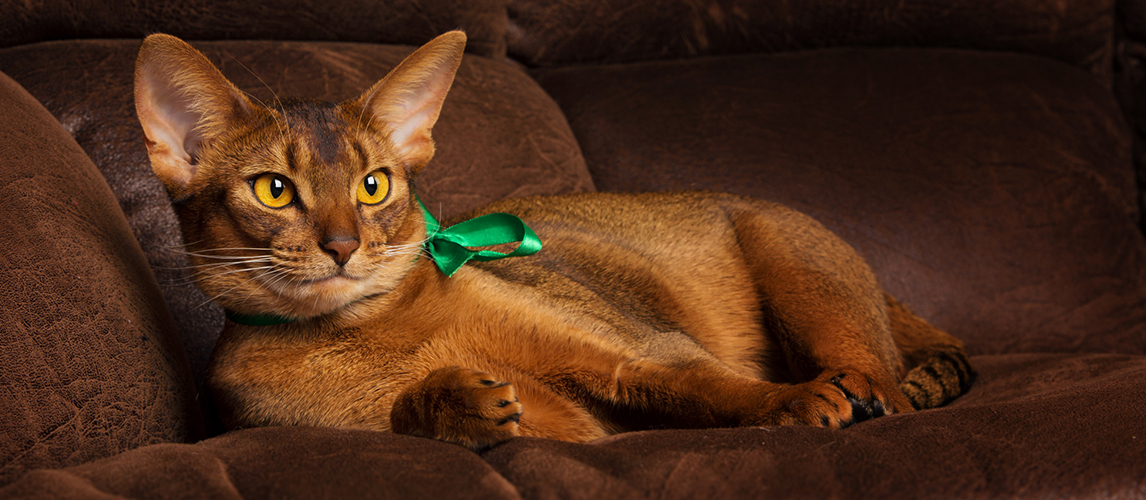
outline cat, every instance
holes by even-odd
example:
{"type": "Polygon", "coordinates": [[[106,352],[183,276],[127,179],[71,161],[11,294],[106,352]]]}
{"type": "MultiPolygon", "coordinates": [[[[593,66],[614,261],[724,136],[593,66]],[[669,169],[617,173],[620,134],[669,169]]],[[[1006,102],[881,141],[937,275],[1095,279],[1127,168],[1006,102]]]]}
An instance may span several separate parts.
{"type": "Polygon", "coordinates": [[[447,274],[426,248],[441,229],[417,199],[413,182],[435,153],[431,132],[464,53],[465,34],[449,31],[421,47],[359,97],[337,104],[299,98],[258,104],[230,83],[200,52],[175,37],[156,33],[143,42],[135,69],[135,100],[153,171],[166,188],[180,221],[193,280],[229,314],[209,367],[209,385],[227,426],[307,425],[364,428],[432,438],[480,451],[519,435],[580,442],[637,429],[801,425],[841,428],[870,418],[940,406],[968,391],[975,376],[961,341],[925,322],[881,289],[872,271],[855,251],[813,219],[778,204],[740,196],[703,192],[635,194],[599,193],[503,200],[457,219],[507,212],[525,222],[544,248],[530,257],[470,262],[447,274]]]}

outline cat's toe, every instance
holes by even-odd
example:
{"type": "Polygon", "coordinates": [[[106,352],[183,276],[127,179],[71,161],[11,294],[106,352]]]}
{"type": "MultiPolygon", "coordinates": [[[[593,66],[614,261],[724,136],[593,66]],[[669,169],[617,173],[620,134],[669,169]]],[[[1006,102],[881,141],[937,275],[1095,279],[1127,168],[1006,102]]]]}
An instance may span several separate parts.
{"type": "Polygon", "coordinates": [[[837,372],[824,374],[820,379],[833,386],[837,387],[845,396],[852,409],[853,418],[856,423],[896,413],[905,406],[910,410],[910,406],[893,384],[891,390],[884,388],[885,384],[878,383],[874,378],[853,370],[842,370],[837,372]]]}
{"type": "Polygon", "coordinates": [[[853,423],[852,407],[842,391],[829,384],[814,381],[790,386],[779,391],[771,397],[770,409],[759,421],[759,425],[804,425],[838,429],[846,427],[853,423]]]}

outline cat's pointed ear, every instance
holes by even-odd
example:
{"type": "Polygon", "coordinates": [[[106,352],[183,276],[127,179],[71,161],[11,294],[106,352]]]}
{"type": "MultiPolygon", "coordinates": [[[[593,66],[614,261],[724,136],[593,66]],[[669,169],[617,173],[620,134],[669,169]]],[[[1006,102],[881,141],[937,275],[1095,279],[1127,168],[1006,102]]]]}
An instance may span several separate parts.
{"type": "Polygon", "coordinates": [[[199,151],[203,143],[223,131],[239,116],[250,112],[252,104],[205,56],[185,42],[175,37],[157,33],[144,39],[135,66],[135,98],[136,110],[146,137],[149,157],[154,172],[177,200],[189,194],[186,190],[197,170],[199,151]]]}
{"type": "Polygon", "coordinates": [[[452,31],[436,37],[410,55],[385,77],[365,92],[355,102],[364,111],[366,118],[375,126],[380,126],[395,148],[401,162],[414,172],[421,169],[434,155],[434,146],[431,136],[431,130],[437,120],[445,98],[451,86],[463,55],[466,37],[462,31],[452,31]]]}

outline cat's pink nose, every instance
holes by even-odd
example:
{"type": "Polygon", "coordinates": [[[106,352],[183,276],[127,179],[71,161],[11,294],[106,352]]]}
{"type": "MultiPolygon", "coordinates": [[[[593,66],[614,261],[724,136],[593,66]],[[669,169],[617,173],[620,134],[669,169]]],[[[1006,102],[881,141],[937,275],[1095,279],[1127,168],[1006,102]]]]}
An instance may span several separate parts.
{"type": "Polygon", "coordinates": [[[357,238],[341,238],[329,240],[323,243],[322,247],[335,261],[338,265],[342,266],[346,264],[355,250],[361,245],[357,238]]]}

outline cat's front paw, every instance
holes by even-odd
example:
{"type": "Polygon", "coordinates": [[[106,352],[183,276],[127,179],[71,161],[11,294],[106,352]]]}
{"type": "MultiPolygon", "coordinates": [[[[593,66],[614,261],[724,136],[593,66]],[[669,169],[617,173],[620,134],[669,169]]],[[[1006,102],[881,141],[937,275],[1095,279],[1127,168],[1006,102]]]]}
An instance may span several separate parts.
{"type": "Polygon", "coordinates": [[[462,367],[449,367],[432,371],[426,378],[403,391],[396,400],[390,416],[391,430],[396,433],[430,438],[461,445],[475,451],[483,449],[519,435],[519,423],[522,413],[522,407],[511,384],[497,380],[486,373],[462,367]]]}

